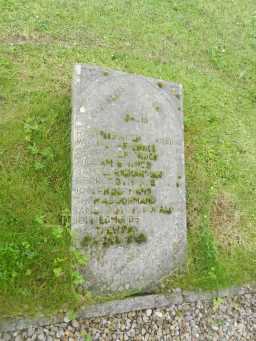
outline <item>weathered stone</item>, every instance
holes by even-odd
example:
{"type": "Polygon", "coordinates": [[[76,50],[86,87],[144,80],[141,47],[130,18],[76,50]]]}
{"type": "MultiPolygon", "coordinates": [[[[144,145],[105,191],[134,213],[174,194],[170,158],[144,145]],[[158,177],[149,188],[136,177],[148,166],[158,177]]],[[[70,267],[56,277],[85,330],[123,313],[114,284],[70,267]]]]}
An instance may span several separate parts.
{"type": "Polygon", "coordinates": [[[65,324],[66,323],[70,322],[71,319],[70,318],[68,315],[65,315],[63,321],[64,319],[65,324]]]}
{"type": "Polygon", "coordinates": [[[7,333],[3,334],[2,338],[3,336],[3,341],[10,341],[11,339],[11,335],[8,333],[7,333]]]}
{"type": "MultiPolygon", "coordinates": [[[[70,331],[70,324],[62,323],[57,323],[49,320],[48,323],[41,326],[33,327],[33,336],[29,337],[29,327],[28,320],[22,324],[28,326],[24,329],[5,333],[0,328],[0,340],[26,340],[30,341],[44,339],[39,335],[44,333],[45,341],[72,340],[81,341],[85,340],[85,335],[94,340],[135,340],[139,341],[150,340],[171,340],[169,341],[181,340],[255,340],[255,328],[256,314],[255,307],[256,305],[255,292],[248,293],[230,298],[223,297],[221,305],[225,305],[226,309],[222,311],[221,309],[216,310],[213,304],[205,300],[183,304],[178,307],[174,305],[163,308],[152,309],[150,316],[147,316],[147,309],[137,311],[132,318],[130,313],[124,313],[116,315],[111,314],[107,316],[84,320],[79,319],[79,326],[72,334],[70,331]],[[125,327],[129,319],[131,327],[129,331],[125,329],[122,333],[117,325],[123,324],[125,327]],[[162,319],[155,319],[156,313],[162,312],[162,319]],[[186,320],[189,314],[193,319],[186,320]],[[146,323],[143,323],[144,316],[146,323]],[[113,328],[109,328],[112,324],[113,328]],[[202,315],[200,318],[200,311],[202,315]],[[136,328],[133,327],[137,324],[136,328]]],[[[148,295],[143,298],[148,299],[148,295]]]]}
{"type": "Polygon", "coordinates": [[[80,326],[78,321],[77,320],[73,320],[72,323],[73,328],[79,328],[79,326],[80,326]]]}
{"type": "Polygon", "coordinates": [[[155,311],[154,316],[159,319],[162,319],[163,317],[163,313],[160,311],[155,311]]]}
{"type": "Polygon", "coordinates": [[[72,148],[73,171],[72,186],[72,228],[75,233],[75,243],[85,254],[89,254],[89,263],[83,271],[85,275],[87,287],[100,293],[135,290],[151,290],[161,278],[175,270],[184,262],[186,245],[185,192],[183,138],[183,123],[181,86],[168,82],[100,68],[95,66],[76,65],[75,69],[73,89],[72,148]]]}
{"type": "Polygon", "coordinates": [[[146,315],[149,316],[151,316],[152,312],[152,309],[147,309],[146,311],[146,315]]]}

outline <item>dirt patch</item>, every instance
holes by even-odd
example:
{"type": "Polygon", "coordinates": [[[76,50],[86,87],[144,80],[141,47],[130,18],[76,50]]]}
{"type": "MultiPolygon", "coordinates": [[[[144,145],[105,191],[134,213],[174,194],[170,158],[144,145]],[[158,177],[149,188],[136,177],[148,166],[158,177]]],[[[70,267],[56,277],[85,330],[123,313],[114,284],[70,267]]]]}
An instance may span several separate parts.
{"type": "Polygon", "coordinates": [[[88,36],[79,36],[79,34],[74,34],[74,36],[69,37],[65,39],[63,37],[62,39],[53,37],[48,34],[32,33],[31,35],[17,34],[1,37],[0,38],[0,44],[5,44],[13,46],[26,45],[28,44],[36,46],[47,46],[52,45],[57,47],[69,49],[77,48],[87,48],[95,46],[108,48],[109,46],[104,43],[103,41],[96,37],[87,35],[88,36]]]}
{"type": "Polygon", "coordinates": [[[242,246],[244,243],[243,237],[240,228],[240,214],[239,210],[236,205],[234,199],[230,193],[222,192],[217,197],[215,201],[212,209],[211,220],[213,228],[213,232],[217,241],[219,242],[222,247],[230,249],[235,246],[242,246]]]}
{"type": "Polygon", "coordinates": [[[188,230],[193,229],[194,229],[199,226],[200,226],[200,211],[201,207],[200,206],[197,202],[192,202],[194,203],[189,204],[187,208],[187,226],[188,230]]]}

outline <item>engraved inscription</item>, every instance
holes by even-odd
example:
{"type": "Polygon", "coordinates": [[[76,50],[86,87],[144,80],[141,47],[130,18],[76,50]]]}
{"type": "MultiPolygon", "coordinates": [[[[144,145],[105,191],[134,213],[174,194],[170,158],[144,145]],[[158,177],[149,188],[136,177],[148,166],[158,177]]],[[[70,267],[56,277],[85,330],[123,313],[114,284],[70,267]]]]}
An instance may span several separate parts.
{"type": "Polygon", "coordinates": [[[104,70],[95,66],[81,66],[75,74],[73,94],[72,141],[72,228],[74,232],[76,246],[89,256],[89,263],[85,269],[86,286],[97,292],[106,293],[131,289],[143,289],[159,282],[160,278],[168,274],[184,261],[186,242],[184,166],[183,153],[183,133],[181,88],[176,84],[110,70],[104,70]]]}
{"type": "MultiPolygon", "coordinates": [[[[99,247],[108,247],[114,244],[122,244],[135,242],[140,243],[147,241],[147,233],[139,232],[138,227],[140,219],[136,214],[135,205],[142,206],[143,212],[156,212],[160,214],[172,214],[173,207],[160,204],[156,198],[154,188],[157,184],[158,180],[166,176],[163,170],[157,169],[154,165],[158,158],[157,145],[144,143],[140,135],[123,135],[105,130],[95,130],[92,132],[87,132],[87,139],[84,139],[84,147],[87,151],[91,143],[87,145],[88,137],[95,137],[101,147],[98,158],[86,156],[81,157],[79,161],[80,166],[79,177],[83,179],[83,187],[75,187],[75,192],[85,195],[85,188],[89,189],[92,185],[94,189],[89,202],[87,204],[88,214],[83,213],[76,216],[75,223],[79,224],[83,223],[93,225],[96,229],[90,233],[86,233],[83,237],[82,243],[84,247],[95,245],[99,247]],[[124,213],[127,209],[123,210],[123,213],[113,214],[114,208],[120,208],[129,206],[130,214],[128,215],[124,213]],[[86,170],[92,167],[94,168],[94,176],[86,176],[86,170]],[[104,214],[106,208],[114,215],[104,214]],[[107,146],[110,152],[103,152],[107,146]],[[101,173],[101,177],[96,175],[101,173]]],[[[166,138],[162,140],[168,143],[172,138],[166,138]]],[[[163,192],[160,197],[163,198],[163,192]]]]}

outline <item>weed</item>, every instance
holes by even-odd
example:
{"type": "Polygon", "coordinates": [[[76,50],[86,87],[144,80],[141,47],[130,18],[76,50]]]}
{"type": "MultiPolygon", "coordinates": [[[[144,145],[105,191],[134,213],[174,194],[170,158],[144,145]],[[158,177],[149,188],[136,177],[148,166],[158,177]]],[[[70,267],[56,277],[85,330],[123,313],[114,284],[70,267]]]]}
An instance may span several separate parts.
{"type": "Polygon", "coordinates": [[[220,297],[217,297],[213,299],[213,311],[216,312],[224,301],[224,299],[220,297]]]}
{"type": "Polygon", "coordinates": [[[33,159],[34,163],[34,169],[37,171],[47,170],[48,164],[54,162],[54,153],[52,147],[48,146],[43,148],[41,148],[44,132],[48,123],[46,119],[41,119],[32,116],[27,119],[24,124],[25,139],[27,146],[27,150],[31,155],[33,159]]]}

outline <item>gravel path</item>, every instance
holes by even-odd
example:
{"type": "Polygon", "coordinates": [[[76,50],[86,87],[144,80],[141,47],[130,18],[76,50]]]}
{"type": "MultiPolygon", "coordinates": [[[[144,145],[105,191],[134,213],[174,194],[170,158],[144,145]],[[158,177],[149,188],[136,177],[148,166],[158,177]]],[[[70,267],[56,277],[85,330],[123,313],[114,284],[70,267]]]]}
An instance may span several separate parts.
{"type": "Polygon", "coordinates": [[[37,328],[31,327],[25,330],[18,331],[11,333],[0,333],[0,340],[6,341],[9,340],[19,341],[26,340],[50,341],[61,340],[65,341],[118,340],[177,340],[181,341],[186,340],[212,340],[249,340],[256,341],[256,293],[252,292],[241,295],[225,298],[218,298],[208,301],[199,301],[188,303],[176,304],[164,309],[149,309],[141,311],[132,312],[105,317],[75,321],[37,328]]]}

